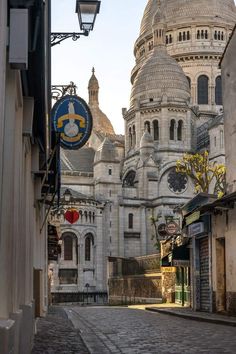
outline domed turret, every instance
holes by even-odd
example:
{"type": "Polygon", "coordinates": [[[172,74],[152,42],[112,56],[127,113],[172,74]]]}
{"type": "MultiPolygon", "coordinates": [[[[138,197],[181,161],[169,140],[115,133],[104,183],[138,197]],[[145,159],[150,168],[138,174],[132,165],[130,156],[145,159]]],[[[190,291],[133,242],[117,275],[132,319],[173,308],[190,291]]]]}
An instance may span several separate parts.
{"type": "Polygon", "coordinates": [[[190,99],[190,90],[188,81],[181,67],[167,52],[165,42],[166,34],[165,36],[166,28],[165,17],[160,6],[159,6],[153,18],[152,24],[153,32],[153,50],[148,59],[144,62],[135,79],[134,82],[131,94],[131,107],[134,106],[136,102],[142,103],[142,101],[148,102],[159,101],[159,102],[165,97],[166,102],[178,102],[186,105],[190,99]]]}
{"type": "Polygon", "coordinates": [[[96,131],[104,133],[109,135],[110,133],[111,135],[115,134],[113,127],[110,121],[107,116],[103,113],[99,107],[99,84],[97,79],[95,75],[95,70],[93,67],[92,71],[92,75],[90,79],[88,84],[89,100],[89,106],[92,113],[93,119],[93,129],[96,131]]]}

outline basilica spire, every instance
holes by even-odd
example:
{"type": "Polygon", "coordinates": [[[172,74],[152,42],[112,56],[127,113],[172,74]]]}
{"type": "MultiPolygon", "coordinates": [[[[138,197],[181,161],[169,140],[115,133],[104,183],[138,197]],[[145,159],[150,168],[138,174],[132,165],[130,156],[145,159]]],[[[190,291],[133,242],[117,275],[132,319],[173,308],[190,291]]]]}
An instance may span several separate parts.
{"type": "Polygon", "coordinates": [[[99,95],[99,86],[98,81],[95,75],[95,70],[93,66],[92,71],[92,75],[89,81],[88,87],[89,95],[89,105],[92,106],[99,106],[98,93],[99,95]]]}

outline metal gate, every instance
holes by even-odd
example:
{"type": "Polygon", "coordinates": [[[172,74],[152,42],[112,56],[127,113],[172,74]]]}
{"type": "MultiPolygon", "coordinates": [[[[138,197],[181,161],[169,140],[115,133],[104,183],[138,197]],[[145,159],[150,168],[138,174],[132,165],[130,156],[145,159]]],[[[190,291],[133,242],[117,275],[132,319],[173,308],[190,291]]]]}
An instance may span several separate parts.
{"type": "Polygon", "coordinates": [[[203,311],[210,311],[210,294],[209,273],[209,252],[208,237],[204,238],[199,240],[199,246],[200,266],[200,309],[203,311]]]}

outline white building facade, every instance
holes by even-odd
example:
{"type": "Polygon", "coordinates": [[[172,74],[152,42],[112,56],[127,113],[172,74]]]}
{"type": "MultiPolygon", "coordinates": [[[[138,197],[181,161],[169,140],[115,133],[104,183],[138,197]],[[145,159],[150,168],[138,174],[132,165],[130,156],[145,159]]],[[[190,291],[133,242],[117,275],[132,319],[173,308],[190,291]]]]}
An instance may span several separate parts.
{"type": "MultiPolygon", "coordinates": [[[[224,162],[224,153],[221,76],[219,62],[236,20],[236,10],[233,0],[200,0],[165,0],[161,1],[149,0],[144,11],[139,35],[134,45],[135,65],[131,74],[132,89],[129,109],[122,109],[125,126],[125,137],[114,135],[111,126],[99,108],[99,85],[94,72],[89,82],[89,101],[95,123],[93,132],[87,147],[77,151],[62,151],[62,181],[64,186],[69,188],[75,193],[80,192],[95,202],[103,204],[103,213],[96,206],[93,233],[94,245],[101,250],[100,258],[96,252],[94,279],[90,281],[95,290],[106,291],[106,257],[130,257],[147,255],[156,253],[155,242],[152,238],[153,232],[151,218],[157,219],[157,226],[172,219],[178,224],[179,220],[175,212],[177,206],[185,204],[193,195],[193,184],[187,177],[175,172],[176,161],[186,152],[191,153],[207,148],[210,152],[210,159],[220,162],[224,162]]],[[[84,227],[79,220],[70,229],[78,228],[75,244],[83,243],[84,227]]],[[[78,275],[77,289],[85,291],[85,280],[78,275]]],[[[84,267],[84,256],[80,256],[78,270],[84,267]]],[[[61,223],[61,231],[66,227],[61,223]]],[[[59,267],[63,267],[59,260],[59,267]]],[[[55,282],[60,282],[58,277],[55,282]]]]}

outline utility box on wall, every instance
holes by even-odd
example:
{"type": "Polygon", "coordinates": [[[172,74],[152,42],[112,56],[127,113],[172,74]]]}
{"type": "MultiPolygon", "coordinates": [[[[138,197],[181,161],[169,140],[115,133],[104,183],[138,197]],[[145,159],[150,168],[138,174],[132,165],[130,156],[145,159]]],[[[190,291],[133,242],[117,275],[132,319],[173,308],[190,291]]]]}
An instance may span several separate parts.
{"type": "Polygon", "coordinates": [[[29,27],[28,13],[28,9],[10,9],[10,29],[9,52],[9,63],[13,69],[28,70],[28,39],[29,35],[28,31],[29,27]]]}

